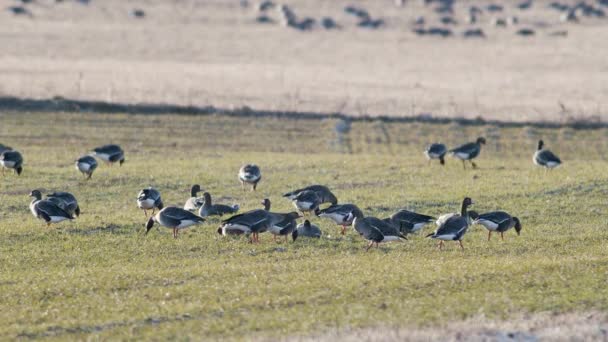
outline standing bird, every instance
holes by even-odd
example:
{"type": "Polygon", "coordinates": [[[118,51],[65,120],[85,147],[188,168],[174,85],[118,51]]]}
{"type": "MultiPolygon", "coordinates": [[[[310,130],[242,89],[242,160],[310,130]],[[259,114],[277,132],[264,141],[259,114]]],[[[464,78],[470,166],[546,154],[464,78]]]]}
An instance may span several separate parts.
{"type": "Polygon", "coordinates": [[[19,175],[23,172],[23,158],[21,154],[17,151],[13,150],[8,150],[1,153],[0,156],[0,164],[3,168],[2,167],[2,172],[4,175],[4,168],[12,169],[19,175]]]}
{"type": "Polygon", "coordinates": [[[426,225],[431,222],[435,221],[435,217],[430,216],[417,213],[403,209],[398,211],[385,220],[390,223],[399,228],[401,233],[408,234],[412,234],[417,233],[426,225]]]}
{"type": "Polygon", "coordinates": [[[312,191],[316,193],[320,200],[320,204],[329,203],[333,205],[337,204],[338,200],[334,194],[330,191],[328,187],[321,185],[312,185],[307,187],[300,189],[295,190],[284,194],[283,196],[291,200],[295,199],[299,193],[306,191],[312,191]]]}
{"type": "Polygon", "coordinates": [[[184,210],[192,211],[196,211],[200,209],[204,202],[204,198],[201,197],[197,197],[198,193],[202,190],[201,189],[200,185],[196,184],[194,184],[191,188],[191,196],[186,202],[184,206],[184,210]]]}
{"type": "Polygon", "coordinates": [[[538,145],[538,150],[534,153],[533,157],[533,161],[536,165],[544,167],[547,169],[552,169],[561,165],[561,160],[554,153],[549,150],[543,148],[544,144],[543,140],[539,140],[538,145]]]}
{"type": "Polygon", "coordinates": [[[522,227],[520,220],[503,211],[496,211],[482,214],[475,217],[473,222],[476,224],[480,224],[485,227],[488,231],[488,242],[491,238],[492,232],[500,232],[502,241],[504,238],[503,233],[512,228],[514,228],[519,237],[522,227]]]}
{"type": "Polygon", "coordinates": [[[97,161],[91,156],[87,155],[82,157],[75,161],[75,168],[88,178],[85,179],[91,179],[93,173],[97,167],[98,165],[97,161]]]}
{"type": "MultiPolygon", "coordinates": [[[[294,242],[298,236],[296,219],[291,217],[286,217],[286,219],[282,221],[277,223],[267,230],[272,234],[275,241],[277,236],[284,236],[286,243],[288,239],[288,235],[291,235],[294,242]]],[[[264,205],[264,210],[270,211],[271,207],[271,201],[266,197],[262,202],[263,207],[264,205]]]]}
{"type": "Polygon", "coordinates": [[[144,214],[147,218],[147,210],[152,210],[152,214],[153,216],[156,208],[160,210],[164,208],[160,193],[159,191],[151,187],[146,188],[148,189],[143,189],[138,193],[137,201],[138,207],[144,211],[144,214]]]}
{"type": "Polygon", "coordinates": [[[231,206],[219,204],[212,204],[211,196],[207,191],[203,195],[204,202],[203,203],[199,210],[199,214],[201,217],[216,216],[221,216],[225,214],[229,214],[236,213],[239,209],[239,204],[231,206]]]}
{"type": "Polygon", "coordinates": [[[158,212],[157,214],[149,218],[146,227],[146,235],[156,222],[165,227],[173,229],[173,237],[177,239],[179,230],[195,225],[203,223],[206,220],[186,210],[175,207],[166,207],[158,212]]]}
{"type": "Polygon", "coordinates": [[[124,152],[120,146],[111,144],[110,145],[106,145],[93,149],[92,155],[99,158],[108,164],[111,165],[116,162],[119,162],[120,167],[125,161],[124,152]]]}
{"type": "Polygon", "coordinates": [[[316,238],[320,238],[322,234],[322,233],[318,226],[314,225],[311,224],[309,220],[305,220],[303,223],[298,225],[296,231],[298,236],[316,238]]]}
{"type": "Polygon", "coordinates": [[[426,156],[430,163],[432,159],[439,159],[441,165],[445,165],[445,158],[444,160],[445,155],[447,152],[447,148],[444,144],[440,143],[434,143],[430,145],[429,145],[425,151],[424,152],[426,156]]]}
{"type": "Polygon", "coordinates": [[[48,194],[46,199],[54,203],[62,209],[64,210],[72,216],[77,215],[75,216],[80,216],[80,208],[77,200],[75,196],[68,192],[53,192],[55,193],[48,194]]]}
{"type": "Polygon", "coordinates": [[[482,144],[486,145],[486,140],[484,137],[480,137],[474,142],[468,143],[460,146],[449,151],[452,155],[457,158],[462,160],[464,169],[466,169],[465,161],[469,160],[473,168],[476,168],[477,166],[472,160],[477,157],[480,153],[482,144]]]}
{"type": "Polygon", "coordinates": [[[401,241],[401,239],[407,240],[406,236],[399,232],[397,228],[390,224],[380,219],[373,217],[365,217],[361,211],[354,211],[350,214],[354,216],[353,222],[353,226],[358,233],[363,236],[363,238],[369,241],[369,243],[366,248],[367,252],[375,242],[377,248],[380,243],[385,243],[393,241],[401,241]]]}
{"type": "Polygon", "coordinates": [[[321,203],[321,200],[314,191],[306,190],[301,192],[291,200],[296,209],[303,213],[312,212],[316,211],[321,203]]]}
{"type": "Polygon", "coordinates": [[[261,179],[261,173],[260,169],[257,165],[253,164],[246,164],[241,167],[238,176],[243,188],[243,190],[246,183],[252,186],[252,191],[256,191],[257,184],[261,179]]]}
{"type": "Polygon", "coordinates": [[[458,241],[462,249],[464,250],[464,248],[461,241],[471,224],[471,220],[468,213],[468,207],[474,203],[471,198],[465,197],[462,203],[460,214],[448,214],[439,218],[437,222],[438,227],[436,231],[426,236],[429,237],[441,240],[438,246],[441,251],[443,245],[443,241],[458,241]]]}
{"type": "Polygon", "coordinates": [[[61,222],[65,220],[72,220],[73,216],[53,202],[49,200],[42,200],[42,196],[39,190],[32,190],[29,196],[34,197],[32,201],[29,206],[32,213],[35,217],[40,219],[46,222],[47,226],[50,226],[51,223],[56,223],[61,222]]]}
{"type": "Polygon", "coordinates": [[[332,219],[337,225],[341,226],[341,234],[345,235],[347,226],[351,226],[355,216],[350,213],[356,212],[354,213],[361,212],[361,211],[356,205],[352,204],[336,204],[329,207],[315,212],[317,216],[332,219]]]}

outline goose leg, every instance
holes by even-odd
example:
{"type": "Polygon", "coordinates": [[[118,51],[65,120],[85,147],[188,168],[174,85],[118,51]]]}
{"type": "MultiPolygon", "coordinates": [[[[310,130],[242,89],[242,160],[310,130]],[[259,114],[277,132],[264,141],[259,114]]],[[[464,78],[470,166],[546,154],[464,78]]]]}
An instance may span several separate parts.
{"type": "Polygon", "coordinates": [[[345,235],[346,230],[346,226],[341,226],[341,235],[345,235]]]}
{"type": "Polygon", "coordinates": [[[491,233],[493,232],[489,231],[488,232],[488,241],[490,241],[491,237],[491,233]]]}
{"type": "Polygon", "coordinates": [[[505,241],[504,240],[504,236],[503,233],[505,232],[501,232],[501,240],[505,241]]]}
{"type": "Polygon", "coordinates": [[[439,250],[442,250],[443,246],[443,241],[440,241],[437,246],[438,246],[439,250]]]}
{"type": "Polygon", "coordinates": [[[370,241],[366,248],[366,252],[371,248],[374,242],[372,241],[370,241]]]}
{"type": "Polygon", "coordinates": [[[466,169],[466,165],[465,160],[462,160],[463,165],[463,169],[467,170],[466,169]]]}
{"type": "Polygon", "coordinates": [[[463,251],[464,251],[464,248],[461,240],[458,240],[460,246],[463,251]]]}
{"type": "Polygon", "coordinates": [[[288,236],[287,235],[283,236],[285,237],[285,243],[288,243],[288,236]]]}
{"type": "Polygon", "coordinates": [[[276,237],[276,235],[273,235],[273,241],[276,242],[277,242],[276,237]]]}

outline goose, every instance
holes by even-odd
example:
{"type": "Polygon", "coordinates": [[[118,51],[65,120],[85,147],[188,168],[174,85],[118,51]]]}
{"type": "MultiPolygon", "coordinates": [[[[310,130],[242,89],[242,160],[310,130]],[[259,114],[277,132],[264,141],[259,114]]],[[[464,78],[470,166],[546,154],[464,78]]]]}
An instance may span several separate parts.
{"type": "Polygon", "coordinates": [[[252,191],[256,191],[257,184],[261,179],[261,173],[260,169],[257,165],[253,164],[246,164],[241,167],[238,174],[239,179],[241,182],[243,189],[246,183],[252,186],[252,191]]]}
{"type": "Polygon", "coordinates": [[[96,159],[91,156],[87,155],[81,157],[75,161],[75,165],[76,169],[82,173],[82,174],[88,178],[85,179],[91,179],[93,173],[97,167],[98,165],[96,159]]]}
{"type": "Polygon", "coordinates": [[[149,218],[146,225],[146,235],[156,223],[173,230],[173,237],[177,239],[179,230],[195,225],[201,224],[206,220],[186,210],[176,207],[171,206],[160,210],[159,212],[149,218]]]}
{"type": "Polygon", "coordinates": [[[462,251],[464,248],[461,241],[467,230],[471,224],[469,215],[467,209],[474,203],[471,198],[467,197],[462,201],[461,214],[447,214],[440,217],[437,222],[438,227],[436,231],[426,236],[432,238],[441,240],[438,246],[441,251],[443,245],[443,241],[458,241],[462,251]]]}
{"type": "Polygon", "coordinates": [[[521,235],[520,234],[522,227],[520,220],[503,211],[497,211],[493,212],[490,212],[475,216],[471,215],[475,218],[473,222],[481,225],[488,229],[488,241],[490,241],[492,232],[500,232],[502,241],[504,238],[503,233],[507,231],[512,228],[515,228],[517,235],[521,235]]]}
{"type": "Polygon", "coordinates": [[[353,212],[362,212],[356,205],[352,204],[336,204],[321,210],[318,210],[315,212],[318,217],[328,218],[332,220],[341,227],[341,234],[345,235],[347,226],[351,226],[355,216],[350,214],[353,212]]]}
{"type": "Polygon", "coordinates": [[[543,167],[547,169],[552,169],[561,165],[561,161],[559,157],[549,150],[543,148],[544,144],[544,140],[539,140],[538,145],[538,150],[534,153],[533,158],[533,162],[537,165],[543,167]]]}
{"type": "Polygon", "coordinates": [[[316,211],[321,203],[321,200],[315,191],[306,190],[301,192],[291,200],[295,208],[303,213],[316,211]]]}
{"type": "Polygon", "coordinates": [[[72,216],[77,215],[75,216],[80,216],[80,208],[77,200],[75,196],[68,192],[53,192],[55,193],[48,194],[46,199],[54,203],[62,209],[69,213],[72,216]]]}
{"type": "Polygon", "coordinates": [[[219,204],[212,204],[211,196],[207,191],[203,195],[204,202],[203,203],[199,210],[199,214],[201,217],[216,216],[221,216],[225,214],[229,214],[236,213],[239,209],[239,205],[235,205],[231,206],[219,204]]]}
{"type": "Polygon", "coordinates": [[[447,148],[444,144],[440,143],[434,143],[430,145],[429,145],[425,151],[424,152],[426,156],[430,163],[432,159],[439,159],[441,165],[445,165],[445,158],[444,160],[445,155],[447,152],[447,148]]]}
{"type": "MultiPolygon", "coordinates": [[[[294,242],[297,238],[298,234],[297,230],[297,223],[295,219],[291,218],[286,218],[285,220],[277,223],[267,230],[272,234],[275,241],[277,236],[285,236],[285,243],[288,239],[288,235],[292,234],[291,235],[294,242]]],[[[264,205],[264,210],[270,211],[271,207],[271,201],[266,197],[262,202],[263,207],[264,205]]]]}
{"type": "Polygon", "coordinates": [[[330,191],[328,187],[321,185],[312,185],[307,187],[289,192],[284,194],[283,196],[291,200],[295,199],[298,194],[307,190],[312,191],[316,193],[320,200],[319,204],[330,203],[332,206],[338,203],[336,196],[330,191]]]}
{"type": "Polygon", "coordinates": [[[486,140],[484,137],[480,137],[474,142],[468,143],[460,146],[449,151],[451,155],[457,158],[462,160],[464,169],[466,169],[465,161],[469,160],[473,168],[476,168],[477,166],[472,160],[477,157],[480,153],[482,144],[486,145],[486,140]]]}
{"type": "Polygon", "coordinates": [[[389,218],[384,220],[388,222],[399,228],[402,233],[407,234],[412,234],[417,233],[426,225],[436,220],[434,217],[417,213],[403,209],[391,215],[389,218]]]}
{"type": "Polygon", "coordinates": [[[147,218],[147,210],[152,210],[152,215],[154,215],[155,209],[158,208],[159,210],[163,209],[163,204],[160,193],[159,191],[151,187],[141,190],[138,195],[137,200],[138,207],[144,211],[144,214],[147,218]]]}
{"type": "Polygon", "coordinates": [[[53,202],[49,200],[42,200],[42,196],[40,190],[32,190],[29,196],[34,197],[32,201],[29,206],[32,213],[35,217],[40,219],[46,222],[47,226],[50,226],[51,223],[56,223],[61,222],[65,220],[72,220],[73,216],[53,202]]]}
{"type": "Polygon", "coordinates": [[[4,168],[13,169],[19,176],[23,170],[22,163],[23,165],[23,158],[19,151],[12,150],[8,150],[1,153],[0,156],[0,164],[3,168],[2,167],[2,172],[4,175],[4,168]]]}
{"type": "Polygon", "coordinates": [[[201,197],[197,197],[198,193],[202,190],[201,189],[200,185],[196,184],[194,184],[191,188],[191,196],[186,202],[184,206],[184,210],[192,211],[196,211],[200,209],[200,208],[203,204],[204,200],[205,199],[201,197]]]}
{"type": "Polygon", "coordinates": [[[319,238],[321,237],[322,233],[318,226],[314,225],[311,224],[309,220],[305,220],[303,223],[298,225],[296,230],[295,232],[297,233],[296,237],[300,236],[304,237],[319,238]]]}
{"type": "Polygon", "coordinates": [[[259,233],[265,232],[278,223],[288,219],[295,219],[301,216],[296,212],[285,214],[272,213],[263,209],[257,209],[245,213],[236,215],[226,220],[222,221],[222,225],[217,230],[218,234],[226,236],[230,234],[237,235],[245,234],[246,235],[252,235],[249,242],[259,242],[259,233]]]}
{"type": "Polygon", "coordinates": [[[365,217],[361,211],[354,211],[350,213],[354,218],[352,224],[356,231],[365,239],[369,241],[369,243],[366,248],[367,252],[375,242],[377,248],[380,243],[385,243],[393,241],[401,241],[401,239],[407,240],[407,237],[400,232],[395,226],[377,218],[373,217],[365,217]]]}
{"type": "Polygon", "coordinates": [[[116,162],[119,162],[120,167],[125,161],[124,152],[121,147],[117,145],[110,144],[99,147],[93,149],[92,155],[99,158],[108,164],[111,165],[116,162]]]}

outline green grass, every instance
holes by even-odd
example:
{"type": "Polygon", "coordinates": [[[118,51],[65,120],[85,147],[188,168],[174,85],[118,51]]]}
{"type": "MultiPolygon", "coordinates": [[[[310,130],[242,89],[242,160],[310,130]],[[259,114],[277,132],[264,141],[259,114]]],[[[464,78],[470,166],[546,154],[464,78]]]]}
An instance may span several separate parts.
{"type": "Polygon", "coordinates": [[[428,325],[440,320],[460,320],[481,314],[501,320],[512,315],[549,311],[558,313],[608,309],[608,262],[606,200],[608,192],[607,129],[590,130],[515,128],[406,123],[355,122],[350,134],[353,154],[340,154],[334,145],[333,120],[241,119],[218,116],[205,116],[0,113],[0,142],[22,150],[26,161],[24,175],[0,177],[0,339],[51,337],[55,339],[154,339],[183,338],[206,339],[292,336],[353,327],[428,325]],[[192,183],[198,183],[223,203],[239,203],[244,210],[260,207],[260,199],[270,197],[275,211],[292,211],[291,204],[279,194],[310,183],[328,184],[342,202],[357,203],[367,215],[383,217],[402,207],[433,215],[456,211],[464,195],[474,198],[477,212],[503,209],[520,217],[524,228],[520,237],[509,231],[504,242],[495,237],[487,243],[485,228],[476,226],[465,236],[463,253],[451,242],[443,252],[435,249],[435,242],[416,235],[406,242],[364,252],[365,242],[351,231],[343,238],[331,222],[314,218],[326,235],[321,240],[274,244],[266,233],[259,245],[248,244],[244,239],[222,238],[215,233],[219,220],[213,219],[172,239],[170,230],[162,228],[143,235],[144,216],[134,202],[138,190],[150,185],[160,189],[166,205],[183,205],[192,183]],[[73,222],[57,224],[50,229],[29,214],[27,193],[34,188],[72,191],[79,199],[83,214],[73,222]],[[426,143],[439,139],[451,145],[475,139],[480,134],[490,140],[478,161],[481,169],[463,171],[461,164],[449,158],[446,167],[427,165],[421,153],[426,143]],[[123,144],[127,160],[123,167],[100,166],[91,181],[85,182],[72,165],[74,159],[93,147],[110,142],[123,144]],[[539,136],[566,161],[562,168],[547,173],[532,166],[531,157],[539,136]],[[242,191],[235,175],[244,162],[256,162],[264,174],[257,193],[242,191]]]}

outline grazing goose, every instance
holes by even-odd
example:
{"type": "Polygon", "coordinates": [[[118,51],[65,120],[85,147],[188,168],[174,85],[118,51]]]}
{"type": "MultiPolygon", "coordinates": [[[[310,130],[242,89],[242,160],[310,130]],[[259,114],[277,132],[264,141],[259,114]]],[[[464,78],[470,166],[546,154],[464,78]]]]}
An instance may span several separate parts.
{"type": "Polygon", "coordinates": [[[261,173],[260,169],[257,165],[253,164],[246,164],[241,167],[238,174],[239,179],[241,182],[243,189],[246,183],[252,186],[252,191],[256,191],[257,184],[261,179],[261,173]]]}
{"type": "Polygon", "coordinates": [[[473,168],[476,168],[477,166],[472,160],[477,157],[480,153],[482,144],[486,144],[486,138],[480,137],[474,142],[468,143],[460,146],[449,151],[452,155],[457,158],[462,160],[464,169],[466,169],[465,161],[469,160],[473,168]]]}
{"type": "Polygon", "coordinates": [[[110,165],[116,162],[119,162],[119,166],[123,164],[125,160],[124,156],[124,152],[120,146],[111,144],[110,145],[106,145],[93,149],[92,154],[110,165]]]}
{"type": "Polygon", "coordinates": [[[287,219],[294,219],[300,217],[299,213],[294,212],[286,214],[280,214],[269,212],[263,209],[259,209],[233,216],[226,220],[222,221],[222,225],[217,230],[218,234],[223,235],[239,235],[243,234],[248,235],[252,235],[249,242],[259,242],[259,234],[268,230],[273,226],[287,219]]]}
{"type": "Polygon", "coordinates": [[[203,223],[206,220],[186,210],[176,207],[166,207],[158,212],[157,214],[150,217],[146,226],[146,235],[153,226],[155,222],[165,227],[173,229],[173,237],[177,239],[179,230],[195,225],[203,223]]]}
{"type": "Polygon", "coordinates": [[[221,216],[225,214],[229,214],[236,213],[239,209],[239,205],[235,205],[231,206],[219,204],[212,204],[211,196],[207,191],[203,195],[204,202],[203,203],[199,210],[199,214],[201,217],[216,216],[221,216]]]}
{"type": "Polygon", "coordinates": [[[46,199],[54,203],[61,208],[67,212],[72,216],[77,215],[75,216],[80,216],[80,209],[76,197],[72,194],[68,192],[53,192],[55,193],[48,194],[46,199]]]}
{"type": "Polygon", "coordinates": [[[411,234],[419,232],[424,226],[431,222],[435,221],[435,218],[427,215],[420,214],[403,209],[398,211],[385,220],[390,223],[399,228],[402,233],[407,234],[411,234]]]}
{"type": "Polygon", "coordinates": [[[321,199],[318,197],[316,192],[307,190],[301,192],[291,200],[296,209],[303,213],[316,211],[321,203],[321,199]]]}
{"type": "Polygon", "coordinates": [[[449,214],[443,215],[437,220],[438,227],[436,231],[426,236],[429,237],[441,240],[438,246],[441,251],[443,245],[443,241],[458,241],[462,249],[464,250],[464,248],[461,241],[467,230],[471,224],[469,215],[467,209],[474,203],[470,198],[466,197],[462,203],[460,214],[449,214]]]}
{"type": "Polygon", "coordinates": [[[29,206],[32,213],[35,217],[45,221],[49,227],[51,223],[56,223],[61,222],[65,220],[72,220],[73,216],[71,215],[56,204],[49,200],[42,200],[42,196],[39,190],[34,190],[30,192],[30,196],[34,198],[29,206]]]}
{"type": "Polygon", "coordinates": [[[544,167],[547,169],[552,169],[562,164],[561,160],[554,153],[549,150],[543,148],[544,144],[543,140],[539,140],[538,145],[538,150],[534,153],[533,158],[533,162],[537,165],[544,167]]]}
{"type": "Polygon", "coordinates": [[[2,172],[4,175],[4,168],[13,169],[19,176],[23,170],[22,163],[23,165],[23,158],[21,154],[17,151],[13,150],[8,150],[1,153],[0,156],[0,164],[3,168],[2,167],[2,172]]]}
{"type": "Polygon", "coordinates": [[[356,205],[352,204],[336,204],[321,210],[316,211],[317,216],[331,219],[332,220],[341,227],[341,234],[344,235],[346,231],[346,226],[351,226],[355,216],[350,213],[355,212],[362,212],[356,205]]]}
{"type": "Polygon", "coordinates": [[[204,198],[200,197],[196,197],[201,190],[200,185],[196,184],[191,187],[191,196],[186,202],[184,206],[184,210],[192,211],[196,211],[200,209],[204,202],[204,198]]]}
{"type": "Polygon", "coordinates": [[[516,217],[513,217],[509,214],[503,211],[497,211],[476,215],[470,215],[475,218],[473,222],[481,225],[488,229],[488,242],[491,238],[492,232],[500,232],[501,236],[501,239],[505,240],[504,239],[503,233],[512,228],[515,228],[517,235],[521,235],[520,234],[522,227],[520,220],[516,217]]]}
{"type": "Polygon", "coordinates": [[[353,226],[358,233],[364,237],[369,243],[366,248],[367,252],[375,242],[377,248],[380,243],[384,243],[394,241],[399,241],[403,239],[407,240],[406,236],[399,232],[399,230],[393,225],[374,217],[365,217],[361,211],[353,211],[350,215],[354,216],[353,222],[353,226]]]}
{"type": "Polygon", "coordinates": [[[77,170],[87,177],[87,179],[91,179],[93,172],[94,172],[98,165],[96,159],[91,156],[87,155],[82,157],[75,161],[75,166],[77,170]]]}
{"type": "Polygon", "coordinates": [[[445,155],[447,152],[447,148],[444,144],[440,143],[434,143],[430,145],[429,145],[425,151],[424,152],[426,156],[430,163],[432,159],[439,159],[441,165],[445,165],[445,158],[444,160],[445,155]]]}
{"type": "MultiPolygon", "coordinates": [[[[295,232],[296,233],[296,237],[300,236],[304,237],[319,238],[321,237],[322,233],[318,226],[314,225],[311,224],[309,220],[305,220],[302,224],[298,224],[297,229],[295,232]]],[[[295,242],[295,237],[294,240],[295,242]]]]}
{"type": "MultiPolygon", "coordinates": [[[[282,221],[277,223],[268,229],[269,233],[273,234],[273,238],[276,242],[276,236],[285,236],[285,243],[288,239],[288,235],[292,234],[291,235],[294,242],[297,239],[298,233],[296,230],[297,228],[297,221],[293,218],[289,217],[282,221]]],[[[262,202],[263,207],[264,205],[264,210],[270,211],[271,207],[271,203],[269,199],[265,198],[262,202]]]]}
{"type": "Polygon", "coordinates": [[[321,185],[312,185],[307,187],[289,192],[284,194],[283,196],[291,200],[295,199],[296,196],[300,193],[308,190],[316,193],[320,200],[319,204],[328,203],[334,205],[338,203],[336,196],[325,186],[321,185]]]}
{"type": "Polygon", "coordinates": [[[148,189],[142,189],[139,193],[137,199],[137,203],[139,208],[143,210],[146,217],[147,217],[147,210],[152,210],[152,215],[154,215],[155,209],[158,208],[159,210],[163,209],[163,204],[160,193],[159,191],[151,187],[146,188],[148,189]]]}

